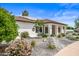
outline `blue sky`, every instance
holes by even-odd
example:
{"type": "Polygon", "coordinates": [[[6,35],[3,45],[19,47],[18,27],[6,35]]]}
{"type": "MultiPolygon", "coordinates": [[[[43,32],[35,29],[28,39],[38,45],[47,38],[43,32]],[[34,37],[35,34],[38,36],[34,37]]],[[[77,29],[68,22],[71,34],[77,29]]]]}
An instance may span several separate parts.
{"type": "Polygon", "coordinates": [[[17,16],[21,16],[21,14],[23,10],[27,10],[29,13],[29,15],[30,17],[39,18],[49,19],[64,23],[69,25],[70,26],[74,26],[74,21],[79,15],[79,4],[75,3],[71,4],[73,3],[67,4],[69,3],[62,3],[64,4],[60,3],[34,3],[36,4],[32,3],[0,3],[0,7],[2,7],[8,10],[8,11],[13,12],[11,13],[17,16]]]}

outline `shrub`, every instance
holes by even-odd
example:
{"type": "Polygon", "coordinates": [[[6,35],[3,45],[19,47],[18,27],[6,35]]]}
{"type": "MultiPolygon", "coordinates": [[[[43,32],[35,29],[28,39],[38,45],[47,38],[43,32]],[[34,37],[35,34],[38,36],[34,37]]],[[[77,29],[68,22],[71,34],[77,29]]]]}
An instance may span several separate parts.
{"type": "Polygon", "coordinates": [[[79,37],[79,32],[78,35],[79,37]]]}
{"type": "Polygon", "coordinates": [[[32,40],[31,45],[33,47],[35,47],[36,43],[36,41],[34,40],[32,40]]]}
{"type": "Polygon", "coordinates": [[[42,35],[43,38],[47,38],[49,36],[45,34],[42,35]]]}
{"type": "Polygon", "coordinates": [[[79,40],[79,36],[78,37],[77,35],[76,40],[79,40]]]}
{"type": "Polygon", "coordinates": [[[31,55],[32,51],[31,45],[25,40],[19,40],[14,42],[10,45],[10,46],[5,49],[5,52],[8,54],[6,55],[13,56],[27,56],[31,55]]]}
{"type": "Polygon", "coordinates": [[[79,40],[79,37],[77,36],[69,36],[65,37],[68,38],[70,40],[75,40],[75,41],[79,40]]]}
{"type": "Polygon", "coordinates": [[[26,38],[30,36],[29,35],[28,32],[22,32],[21,35],[22,38],[26,38]]]}
{"type": "Polygon", "coordinates": [[[38,33],[37,37],[38,36],[42,36],[42,33],[38,33]]]}
{"type": "Polygon", "coordinates": [[[58,34],[57,37],[60,38],[62,37],[61,34],[58,34]]]}
{"type": "Polygon", "coordinates": [[[50,42],[47,47],[49,49],[55,49],[56,48],[54,44],[53,46],[50,42]]]}
{"type": "Polygon", "coordinates": [[[52,37],[53,37],[56,35],[54,34],[49,35],[52,37]]]}
{"type": "Polygon", "coordinates": [[[60,33],[60,35],[59,33],[57,37],[60,38],[65,36],[65,34],[64,33],[60,33]]]}
{"type": "Polygon", "coordinates": [[[38,36],[41,36],[43,38],[47,38],[49,36],[43,33],[39,33],[38,36]]]}
{"type": "Polygon", "coordinates": [[[76,35],[76,33],[72,33],[72,35],[76,35]]]}
{"type": "Polygon", "coordinates": [[[0,42],[4,41],[3,40],[7,42],[8,42],[15,39],[18,34],[17,27],[16,23],[15,16],[14,16],[9,12],[5,9],[4,8],[0,8],[0,42]]]}
{"type": "Polygon", "coordinates": [[[59,34],[63,37],[66,35],[63,33],[59,34]]]}

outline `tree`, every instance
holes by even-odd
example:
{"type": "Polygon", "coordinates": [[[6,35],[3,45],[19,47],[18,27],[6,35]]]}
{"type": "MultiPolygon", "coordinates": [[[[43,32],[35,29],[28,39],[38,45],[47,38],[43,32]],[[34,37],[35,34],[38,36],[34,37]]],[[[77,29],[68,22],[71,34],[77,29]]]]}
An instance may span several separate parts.
{"type": "Polygon", "coordinates": [[[40,27],[43,27],[43,31],[44,29],[44,22],[41,20],[36,20],[35,25],[35,27],[39,28],[38,29],[38,33],[40,33],[40,27]]]}
{"type": "Polygon", "coordinates": [[[75,28],[68,26],[67,25],[67,29],[69,29],[73,30],[75,28]]]}
{"type": "Polygon", "coordinates": [[[6,42],[12,41],[11,40],[15,39],[18,34],[16,22],[15,17],[5,9],[4,8],[0,8],[0,41],[1,43],[4,39],[6,42]]]}
{"type": "Polygon", "coordinates": [[[22,13],[22,16],[28,16],[29,15],[28,11],[24,10],[22,13]]]}
{"type": "Polygon", "coordinates": [[[75,28],[79,28],[79,19],[78,17],[75,21],[75,28]]]}

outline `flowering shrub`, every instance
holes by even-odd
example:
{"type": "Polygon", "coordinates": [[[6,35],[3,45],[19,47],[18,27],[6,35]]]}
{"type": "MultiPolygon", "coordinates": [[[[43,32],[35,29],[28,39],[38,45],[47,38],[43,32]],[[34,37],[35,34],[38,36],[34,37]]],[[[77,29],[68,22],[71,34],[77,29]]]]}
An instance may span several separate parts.
{"type": "Polygon", "coordinates": [[[23,39],[24,40],[19,40],[12,43],[9,47],[5,49],[5,52],[9,54],[7,55],[14,56],[27,56],[31,55],[32,50],[31,46],[28,42],[23,39]]]}

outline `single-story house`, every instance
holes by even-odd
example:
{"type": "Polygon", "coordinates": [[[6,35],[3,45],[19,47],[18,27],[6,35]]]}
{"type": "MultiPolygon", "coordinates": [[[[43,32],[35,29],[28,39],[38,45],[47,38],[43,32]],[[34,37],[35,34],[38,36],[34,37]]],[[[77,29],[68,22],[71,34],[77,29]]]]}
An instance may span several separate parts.
{"type": "MultiPolygon", "coordinates": [[[[28,17],[29,16],[16,16],[16,23],[17,23],[19,27],[19,31],[18,29],[19,33],[26,31],[28,32],[30,37],[37,37],[38,33],[37,28],[34,28],[35,22],[37,19],[28,17]]],[[[66,33],[66,26],[65,25],[67,24],[65,24],[51,20],[47,19],[45,19],[41,20],[45,23],[44,26],[44,30],[43,27],[40,27],[40,33],[42,33],[42,32],[46,34],[50,35],[54,33],[56,34],[54,35],[58,35],[60,33],[66,33]]]]}

